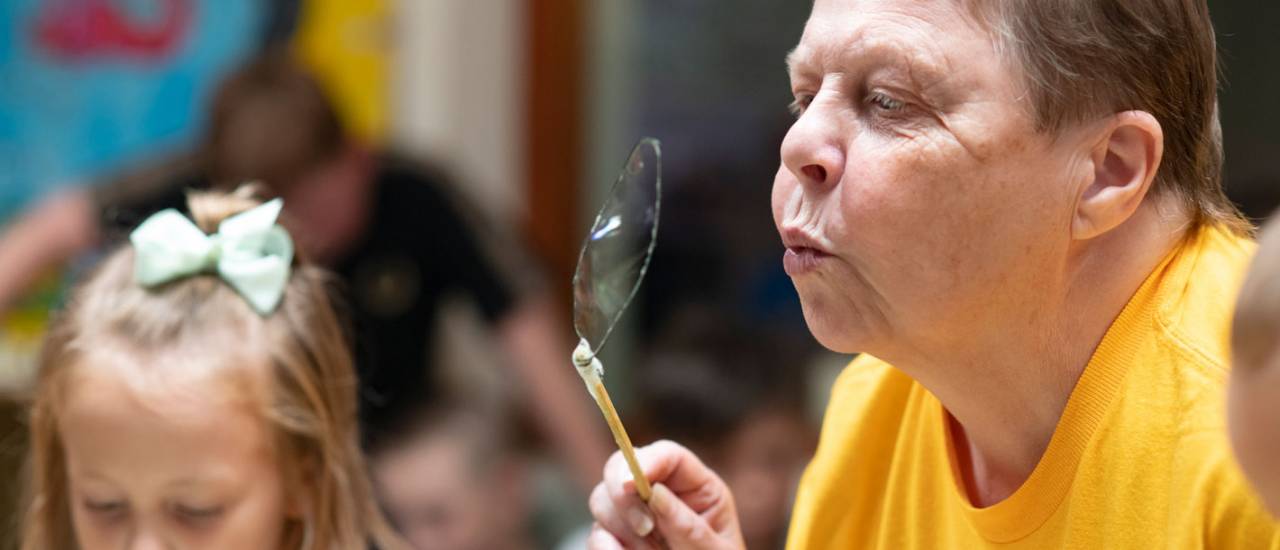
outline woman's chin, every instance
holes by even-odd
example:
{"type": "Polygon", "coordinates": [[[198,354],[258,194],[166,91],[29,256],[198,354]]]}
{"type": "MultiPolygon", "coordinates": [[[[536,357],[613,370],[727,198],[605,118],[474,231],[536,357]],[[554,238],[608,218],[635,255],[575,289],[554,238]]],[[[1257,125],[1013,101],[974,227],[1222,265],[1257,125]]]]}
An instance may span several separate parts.
{"type": "Polygon", "coordinates": [[[808,301],[802,296],[802,308],[807,326],[810,332],[822,346],[836,353],[852,354],[864,351],[868,340],[866,327],[857,313],[852,311],[834,311],[819,304],[808,301]]]}

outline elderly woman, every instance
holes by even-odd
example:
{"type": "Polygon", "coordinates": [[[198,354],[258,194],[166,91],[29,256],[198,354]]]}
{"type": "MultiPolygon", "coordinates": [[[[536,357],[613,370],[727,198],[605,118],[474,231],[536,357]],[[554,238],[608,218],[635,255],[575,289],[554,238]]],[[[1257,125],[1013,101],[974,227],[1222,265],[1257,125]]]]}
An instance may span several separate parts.
{"type": "MultiPolygon", "coordinates": [[[[841,352],[863,352],[836,382],[818,450],[798,490],[789,548],[1280,548],[1280,536],[1233,464],[1224,429],[1223,399],[1232,298],[1252,250],[1247,226],[1221,191],[1214,35],[1204,0],[1076,0],[1071,2],[919,0],[817,0],[799,45],[788,58],[797,120],[782,144],[782,164],[774,182],[773,211],[809,327],[823,345],[841,352]]],[[[656,486],[651,502],[641,505],[624,464],[615,456],[589,503],[597,520],[593,548],[645,548],[663,540],[673,548],[741,548],[734,499],[717,475],[681,446],[664,442],[640,450],[641,462],[656,486]]]]}

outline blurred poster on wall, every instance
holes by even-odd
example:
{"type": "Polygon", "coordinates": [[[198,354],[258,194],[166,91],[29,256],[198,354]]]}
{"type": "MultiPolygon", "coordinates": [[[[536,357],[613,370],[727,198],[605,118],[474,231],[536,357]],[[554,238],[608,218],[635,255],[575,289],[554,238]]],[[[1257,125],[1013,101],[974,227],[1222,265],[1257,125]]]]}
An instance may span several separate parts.
{"type": "Polygon", "coordinates": [[[299,57],[315,74],[338,107],[340,115],[351,132],[369,142],[380,143],[386,138],[388,123],[388,62],[391,44],[388,0],[308,0],[302,4],[300,18],[293,42],[299,57]]]}
{"type": "MultiPolygon", "coordinates": [[[[194,146],[206,124],[205,109],[220,81],[239,64],[267,46],[287,45],[313,70],[336,104],[347,126],[360,138],[380,143],[387,127],[387,0],[0,0],[0,161],[0,228],[24,207],[59,187],[88,184],[116,171],[145,166],[194,146]]],[[[50,273],[14,309],[0,313],[0,390],[22,386],[30,371],[50,311],[60,301],[69,279],[61,268],[50,273]]]]}
{"type": "MultiPolygon", "coordinates": [[[[0,0],[0,95],[0,225],[34,200],[59,187],[84,184],[104,174],[191,146],[204,123],[203,107],[219,79],[261,44],[267,4],[260,0],[0,0]]],[[[59,301],[64,285],[60,269],[50,273],[13,309],[0,315],[0,389],[17,387],[27,379],[50,309],[59,301]]]]}
{"type": "Polygon", "coordinates": [[[5,219],[25,203],[51,189],[81,181],[132,162],[190,145],[202,124],[201,110],[218,79],[259,45],[266,4],[259,0],[6,0],[0,3],[0,110],[0,220],[5,219]]]}

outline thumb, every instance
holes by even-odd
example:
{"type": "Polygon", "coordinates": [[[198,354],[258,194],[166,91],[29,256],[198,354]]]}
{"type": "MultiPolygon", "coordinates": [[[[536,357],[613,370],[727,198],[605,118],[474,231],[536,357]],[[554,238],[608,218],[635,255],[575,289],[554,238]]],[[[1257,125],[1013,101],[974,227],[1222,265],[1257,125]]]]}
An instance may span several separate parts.
{"type": "Polygon", "coordinates": [[[671,548],[711,548],[716,542],[716,537],[707,520],[695,512],[664,484],[655,484],[648,505],[654,516],[655,524],[671,548]]]}

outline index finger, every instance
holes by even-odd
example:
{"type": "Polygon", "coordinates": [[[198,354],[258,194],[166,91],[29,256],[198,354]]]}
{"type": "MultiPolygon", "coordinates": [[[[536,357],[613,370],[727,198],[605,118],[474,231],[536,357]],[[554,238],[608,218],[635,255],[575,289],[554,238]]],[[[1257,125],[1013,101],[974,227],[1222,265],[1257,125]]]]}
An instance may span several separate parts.
{"type": "MultiPolygon", "coordinates": [[[[668,440],[661,440],[636,450],[638,460],[645,475],[651,483],[662,483],[676,493],[685,493],[705,488],[710,485],[722,485],[721,479],[691,451],[683,446],[668,440]]],[[[635,494],[635,483],[628,466],[620,454],[615,454],[609,461],[605,469],[605,485],[617,496],[635,494]]]]}

